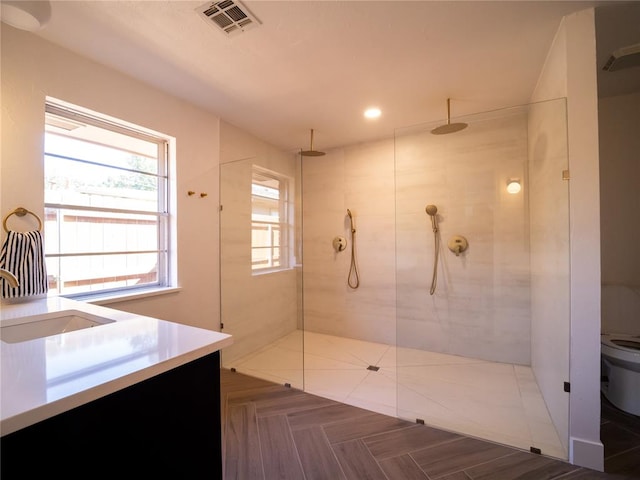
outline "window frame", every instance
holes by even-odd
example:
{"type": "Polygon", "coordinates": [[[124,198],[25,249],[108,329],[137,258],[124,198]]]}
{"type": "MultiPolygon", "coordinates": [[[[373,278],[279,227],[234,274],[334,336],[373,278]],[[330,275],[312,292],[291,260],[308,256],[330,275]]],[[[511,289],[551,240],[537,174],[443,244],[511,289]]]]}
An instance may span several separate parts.
{"type": "MultiPolygon", "coordinates": [[[[293,217],[291,209],[292,185],[291,179],[285,175],[254,164],[251,171],[251,197],[252,201],[251,212],[251,239],[250,243],[251,253],[251,267],[252,275],[259,275],[283,271],[291,269],[293,264],[292,251],[293,240],[292,236],[293,232],[293,217]],[[279,182],[279,189],[278,208],[279,216],[277,222],[271,222],[258,220],[254,220],[253,201],[254,197],[261,197],[253,192],[256,176],[265,177],[279,182]],[[278,245],[254,246],[253,239],[254,225],[267,226],[278,225],[280,242],[278,245]],[[253,262],[253,252],[258,249],[271,249],[271,254],[269,255],[270,261],[273,256],[273,249],[279,249],[279,265],[273,267],[271,260],[269,265],[262,267],[254,267],[253,262]]],[[[271,236],[274,236],[271,227],[269,230],[271,236]]]]}
{"type": "MultiPolygon", "coordinates": [[[[144,172],[145,175],[151,175],[157,179],[157,187],[156,210],[139,210],[122,208],[94,207],[84,205],[44,202],[45,218],[48,211],[55,210],[57,216],[64,215],[64,210],[101,214],[143,215],[153,217],[157,220],[156,249],[112,251],[98,250],[64,253],[58,248],[57,253],[45,252],[45,260],[54,261],[63,258],[75,258],[116,254],[134,254],[155,253],[157,261],[157,277],[156,281],[139,285],[130,285],[66,293],[59,277],[56,282],[57,294],[62,297],[72,298],[128,295],[161,288],[171,288],[172,282],[171,264],[173,265],[171,244],[170,191],[172,184],[170,176],[170,154],[174,149],[174,139],[115,118],[49,98],[47,98],[45,104],[45,114],[52,114],[70,121],[89,125],[156,144],[157,148],[157,169],[155,173],[144,172]]],[[[142,171],[123,167],[117,167],[101,162],[94,162],[49,153],[45,150],[43,154],[43,161],[46,165],[46,156],[55,157],[137,173],[142,171]]]]}

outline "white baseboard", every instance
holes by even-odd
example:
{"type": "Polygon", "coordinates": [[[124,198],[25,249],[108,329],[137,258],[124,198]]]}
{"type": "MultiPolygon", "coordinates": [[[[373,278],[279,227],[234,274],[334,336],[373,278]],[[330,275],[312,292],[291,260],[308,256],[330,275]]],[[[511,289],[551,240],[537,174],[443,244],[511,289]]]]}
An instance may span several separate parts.
{"type": "Polygon", "coordinates": [[[604,471],[604,445],[600,442],[595,442],[573,437],[570,437],[569,448],[569,460],[571,464],[587,468],[598,471],[604,471]]]}

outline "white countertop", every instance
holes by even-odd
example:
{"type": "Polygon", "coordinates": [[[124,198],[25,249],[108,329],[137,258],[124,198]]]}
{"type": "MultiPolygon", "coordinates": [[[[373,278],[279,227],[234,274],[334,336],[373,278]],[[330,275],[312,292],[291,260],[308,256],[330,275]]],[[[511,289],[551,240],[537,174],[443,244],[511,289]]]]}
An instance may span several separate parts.
{"type": "Polygon", "coordinates": [[[230,335],[58,297],[51,297],[25,302],[0,305],[0,326],[4,327],[28,321],[32,317],[68,310],[74,310],[102,317],[113,321],[98,327],[88,328],[31,340],[15,342],[0,341],[1,365],[0,416],[0,434],[5,435],[149,378],[228,346],[233,342],[230,335]]]}

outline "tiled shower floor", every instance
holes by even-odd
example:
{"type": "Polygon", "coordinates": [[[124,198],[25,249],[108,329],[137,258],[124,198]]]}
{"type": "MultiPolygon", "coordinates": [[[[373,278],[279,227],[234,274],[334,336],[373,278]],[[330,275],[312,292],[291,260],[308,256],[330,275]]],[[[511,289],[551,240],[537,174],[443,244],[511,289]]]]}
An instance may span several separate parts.
{"type": "Polygon", "coordinates": [[[543,455],[566,459],[567,455],[554,428],[530,367],[486,361],[404,348],[310,332],[296,331],[271,344],[230,364],[223,363],[225,368],[235,368],[238,372],[294,387],[320,396],[380,413],[414,421],[421,418],[428,425],[528,450],[532,447],[540,449],[543,455]],[[304,337],[304,380],[302,369],[304,337]]]}

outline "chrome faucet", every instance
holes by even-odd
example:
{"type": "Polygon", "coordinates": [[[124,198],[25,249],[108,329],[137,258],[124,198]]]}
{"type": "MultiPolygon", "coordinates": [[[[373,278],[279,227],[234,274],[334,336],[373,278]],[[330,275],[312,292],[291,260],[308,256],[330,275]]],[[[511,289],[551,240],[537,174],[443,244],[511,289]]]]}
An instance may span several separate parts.
{"type": "Polygon", "coordinates": [[[15,288],[19,286],[19,282],[15,275],[9,271],[2,268],[0,268],[0,277],[5,279],[8,283],[10,287],[15,288]]]}

